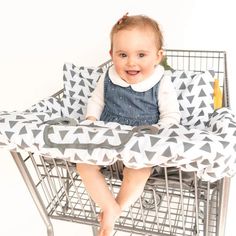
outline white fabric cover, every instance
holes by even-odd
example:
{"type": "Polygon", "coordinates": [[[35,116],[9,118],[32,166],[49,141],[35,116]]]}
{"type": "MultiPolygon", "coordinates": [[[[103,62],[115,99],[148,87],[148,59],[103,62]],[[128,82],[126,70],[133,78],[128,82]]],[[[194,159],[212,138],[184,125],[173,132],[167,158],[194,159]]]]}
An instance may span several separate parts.
{"type": "Polygon", "coordinates": [[[72,162],[83,162],[100,165],[109,165],[120,159],[127,167],[138,168],[155,165],[170,167],[175,166],[187,171],[196,171],[201,178],[205,180],[214,181],[225,176],[232,176],[236,169],[236,118],[232,111],[226,107],[213,112],[212,107],[212,72],[194,74],[190,72],[174,72],[172,76],[177,90],[183,116],[182,124],[176,125],[163,126],[158,130],[150,126],[138,131],[129,126],[121,125],[117,123],[106,123],[99,121],[92,123],[88,121],[83,121],[87,100],[96,83],[103,71],[98,68],[90,68],[76,67],[72,64],[65,64],[64,69],[64,87],[65,91],[62,101],[52,97],[43,100],[26,111],[22,112],[0,112],[0,147],[13,151],[29,151],[53,158],[62,158],[72,162]],[[201,105],[203,101],[207,106],[201,105]],[[201,110],[201,115],[196,111],[201,110]]]}

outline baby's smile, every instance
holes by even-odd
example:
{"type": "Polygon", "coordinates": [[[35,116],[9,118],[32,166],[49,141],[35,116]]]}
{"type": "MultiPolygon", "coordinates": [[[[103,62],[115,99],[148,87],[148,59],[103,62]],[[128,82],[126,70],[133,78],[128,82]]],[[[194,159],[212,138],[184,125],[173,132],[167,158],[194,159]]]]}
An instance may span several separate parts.
{"type": "Polygon", "coordinates": [[[132,76],[136,75],[141,71],[135,70],[127,70],[126,72],[127,74],[132,76]]]}

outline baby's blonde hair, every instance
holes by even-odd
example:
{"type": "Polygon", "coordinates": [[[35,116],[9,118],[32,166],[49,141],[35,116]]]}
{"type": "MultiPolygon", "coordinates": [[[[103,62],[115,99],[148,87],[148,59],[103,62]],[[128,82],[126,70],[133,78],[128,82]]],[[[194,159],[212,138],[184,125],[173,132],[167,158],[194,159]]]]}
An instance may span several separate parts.
{"type": "Polygon", "coordinates": [[[145,28],[143,29],[150,28],[154,32],[157,44],[157,48],[158,50],[162,49],[163,45],[163,36],[158,23],[154,20],[149,17],[142,15],[137,15],[129,16],[126,14],[113,26],[111,31],[110,34],[111,45],[111,49],[112,51],[113,43],[113,35],[122,30],[136,28],[145,28]]]}

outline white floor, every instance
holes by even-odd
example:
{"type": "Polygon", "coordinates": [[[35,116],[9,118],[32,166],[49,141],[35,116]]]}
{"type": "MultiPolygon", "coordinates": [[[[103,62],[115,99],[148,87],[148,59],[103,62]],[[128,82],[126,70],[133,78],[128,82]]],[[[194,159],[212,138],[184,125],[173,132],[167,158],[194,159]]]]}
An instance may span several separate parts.
{"type": "MultiPolygon", "coordinates": [[[[9,153],[0,149],[0,187],[1,191],[0,198],[0,236],[45,236],[47,235],[45,226],[21,177],[13,160],[9,153]]],[[[54,232],[55,236],[93,236],[91,227],[73,223],[53,220],[54,232]]],[[[234,213],[236,209],[235,203],[236,191],[236,177],[232,178],[230,196],[229,208],[225,236],[233,236],[235,220],[234,213]]],[[[119,236],[128,235],[124,233],[119,233],[119,236]]]]}

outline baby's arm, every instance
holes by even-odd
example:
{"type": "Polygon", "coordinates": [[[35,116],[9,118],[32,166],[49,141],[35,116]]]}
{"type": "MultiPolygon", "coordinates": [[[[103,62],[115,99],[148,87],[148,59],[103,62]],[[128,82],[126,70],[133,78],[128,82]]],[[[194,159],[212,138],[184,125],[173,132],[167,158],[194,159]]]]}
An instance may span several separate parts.
{"type": "Polygon", "coordinates": [[[179,124],[180,122],[180,118],[179,103],[178,103],[176,91],[172,82],[171,81],[171,77],[169,76],[164,76],[160,82],[160,84],[158,96],[158,100],[160,115],[160,119],[158,123],[163,124],[179,124]]]}
{"type": "Polygon", "coordinates": [[[94,121],[99,120],[99,119],[104,107],[104,81],[105,73],[104,73],[99,80],[95,89],[92,93],[90,98],[88,100],[86,116],[86,119],[94,121]]]}

